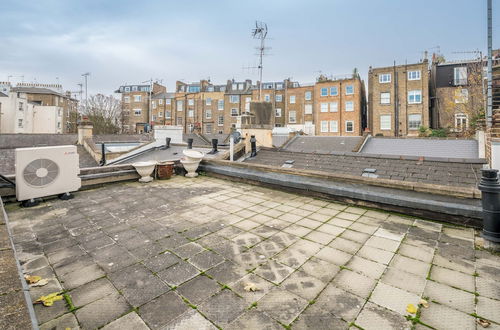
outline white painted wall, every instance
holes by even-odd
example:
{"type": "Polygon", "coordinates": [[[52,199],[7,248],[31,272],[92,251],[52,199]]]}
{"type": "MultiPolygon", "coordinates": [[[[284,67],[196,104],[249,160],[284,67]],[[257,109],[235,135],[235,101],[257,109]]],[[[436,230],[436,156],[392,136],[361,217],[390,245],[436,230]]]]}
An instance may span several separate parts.
{"type": "Polygon", "coordinates": [[[10,92],[8,97],[0,97],[1,106],[0,119],[0,133],[62,133],[63,122],[62,121],[62,107],[50,106],[42,106],[31,103],[28,103],[25,93],[20,93],[10,92]]]}
{"type": "Polygon", "coordinates": [[[491,168],[494,169],[499,169],[500,171],[500,142],[494,141],[492,141],[491,144],[491,168]]]}

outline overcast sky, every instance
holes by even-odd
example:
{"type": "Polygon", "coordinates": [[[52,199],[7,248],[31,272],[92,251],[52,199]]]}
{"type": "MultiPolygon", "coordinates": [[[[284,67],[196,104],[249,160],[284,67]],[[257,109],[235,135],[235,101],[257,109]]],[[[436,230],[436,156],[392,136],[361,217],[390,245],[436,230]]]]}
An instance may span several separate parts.
{"type": "MultiPolygon", "coordinates": [[[[393,63],[419,62],[425,49],[432,53],[437,45],[447,59],[470,58],[474,54],[452,54],[458,52],[479,50],[486,53],[486,0],[395,0],[259,1],[196,1],[137,1],[2,0],[0,6],[0,82],[11,76],[24,75],[24,82],[55,83],[59,80],[67,90],[78,90],[84,72],[90,71],[89,93],[111,93],[123,83],[140,83],[151,78],[163,79],[169,90],[173,90],[176,79],[191,82],[210,77],[213,83],[223,83],[232,78],[257,80],[258,75],[256,69],[243,69],[257,64],[255,47],[259,43],[250,36],[256,20],[265,21],[269,29],[267,45],[272,48],[264,59],[264,81],[275,81],[290,77],[301,82],[313,82],[320,72],[332,75],[349,74],[356,66],[364,78],[370,66],[387,66],[393,63]]],[[[500,47],[500,1],[494,1],[493,22],[494,30],[493,47],[500,47]]],[[[12,76],[9,80],[17,82],[22,78],[12,76]]]]}

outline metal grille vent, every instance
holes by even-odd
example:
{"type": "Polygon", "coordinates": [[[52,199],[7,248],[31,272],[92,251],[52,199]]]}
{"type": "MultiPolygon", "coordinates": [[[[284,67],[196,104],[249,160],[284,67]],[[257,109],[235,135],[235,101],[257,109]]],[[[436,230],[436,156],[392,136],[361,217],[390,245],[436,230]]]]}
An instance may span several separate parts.
{"type": "Polygon", "coordinates": [[[56,179],[59,174],[59,167],[54,161],[47,159],[35,159],[24,168],[23,175],[24,180],[28,185],[36,187],[42,187],[47,185],[51,183],[56,179]]]}

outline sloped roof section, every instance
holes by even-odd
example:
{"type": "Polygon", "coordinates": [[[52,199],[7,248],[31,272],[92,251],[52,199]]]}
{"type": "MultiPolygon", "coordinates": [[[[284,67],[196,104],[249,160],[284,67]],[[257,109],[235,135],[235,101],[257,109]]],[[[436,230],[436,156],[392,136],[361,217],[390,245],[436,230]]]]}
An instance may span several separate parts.
{"type": "Polygon", "coordinates": [[[370,138],[366,143],[360,152],[367,154],[380,154],[385,155],[430,157],[449,158],[456,158],[479,159],[479,154],[478,141],[470,139],[440,139],[418,138],[408,138],[404,139],[392,138],[370,138]]]}
{"type": "Polygon", "coordinates": [[[320,153],[327,154],[334,152],[354,152],[358,145],[363,141],[363,137],[359,136],[353,137],[329,136],[298,136],[285,147],[284,150],[294,152],[320,153]]]}

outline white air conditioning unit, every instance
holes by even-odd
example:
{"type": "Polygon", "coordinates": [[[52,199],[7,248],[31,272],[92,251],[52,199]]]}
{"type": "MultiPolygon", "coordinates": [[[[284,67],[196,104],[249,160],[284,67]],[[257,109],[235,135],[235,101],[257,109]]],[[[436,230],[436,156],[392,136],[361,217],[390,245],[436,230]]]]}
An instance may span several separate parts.
{"type": "Polygon", "coordinates": [[[78,190],[81,186],[81,179],[77,176],[80,172],[79,165],[79,157],[76,146],[69,145],[67,146],[35,147],[36,148],[18,148],[15,152],[16,195],[17,200],[21,201],[32,200],[36,198],[64,194],[78,190]]]}

